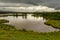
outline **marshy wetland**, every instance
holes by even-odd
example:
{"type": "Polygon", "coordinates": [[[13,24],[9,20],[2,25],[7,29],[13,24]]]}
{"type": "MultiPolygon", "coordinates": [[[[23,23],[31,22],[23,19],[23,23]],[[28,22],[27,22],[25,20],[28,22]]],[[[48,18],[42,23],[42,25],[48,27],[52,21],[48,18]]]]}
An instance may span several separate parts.
{"type": "Polygon", "coordinates": [[[54,12],[52,13],[37,13],[25,14],[27,13],[23,14],[18,13],[20,14],[0,14],[0,39],[3,40],[60,40],[59,36],[60,38],[60,17],[59,19],[60,16],[59,15],[60,13],[54,12]]]}

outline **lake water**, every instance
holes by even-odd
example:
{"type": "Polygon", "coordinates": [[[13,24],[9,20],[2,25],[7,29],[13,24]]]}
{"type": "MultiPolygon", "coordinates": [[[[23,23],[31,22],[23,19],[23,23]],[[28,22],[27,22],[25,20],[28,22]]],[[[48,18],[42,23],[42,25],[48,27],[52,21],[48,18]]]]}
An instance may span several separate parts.
{"type": "Polygon", "coordinates": [[[9,23],[8,24],[15,26],[16,29],[22,29],[31,30],[37,32],[50,32],[59,31],[59,29],[54,28],[50,26],[44,24],[44,23],[46,20],[42,18],[44,17],[35,17],[31,15],[33,14],[27,14],[27,16],[19,16],[15,17],[17,16],[12,16],[0,17],[0,19],[4,19],[9,20],[9,23]]]}

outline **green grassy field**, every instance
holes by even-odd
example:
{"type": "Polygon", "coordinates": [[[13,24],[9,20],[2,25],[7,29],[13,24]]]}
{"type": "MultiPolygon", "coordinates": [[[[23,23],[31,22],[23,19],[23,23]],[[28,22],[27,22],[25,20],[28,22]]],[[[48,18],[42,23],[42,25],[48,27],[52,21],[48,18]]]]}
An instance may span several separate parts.
{"type": "Polygon", "coordinates": [[[19,30],[13,31],[0,30],[0,40],[60,40],[60,32],[56,32],[46,33],[40,33],[27,31],[25,32],[21,30],[17,31],[19,30]]]}
{"type": "Polygon", "coordinates": [[[46,22],[45,23],[45,24],[50,25],[56,28],[59,28],[60,30],[60,20],[50,20],[50,19],[46,22]]]}

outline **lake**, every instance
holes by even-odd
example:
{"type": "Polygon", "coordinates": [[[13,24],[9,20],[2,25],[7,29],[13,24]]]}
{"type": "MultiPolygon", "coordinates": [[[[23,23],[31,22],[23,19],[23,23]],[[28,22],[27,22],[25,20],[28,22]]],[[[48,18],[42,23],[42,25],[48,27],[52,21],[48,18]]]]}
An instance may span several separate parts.
{"type": "Polygon", "coordinates": [[[44,23],[46,20],[42,17],[35,17],[31,15],[33,14],[28,14],[24,16],[12,16],[0,17],[0,19],[4,19],[9,20],[9,23],[6,23],[14,26],[15,26],[16,29],[22,29],[31,30],[35,32],[50,32],[59,31],[59,29],[54,28],[51,26],[45,25],[44,23]]]}

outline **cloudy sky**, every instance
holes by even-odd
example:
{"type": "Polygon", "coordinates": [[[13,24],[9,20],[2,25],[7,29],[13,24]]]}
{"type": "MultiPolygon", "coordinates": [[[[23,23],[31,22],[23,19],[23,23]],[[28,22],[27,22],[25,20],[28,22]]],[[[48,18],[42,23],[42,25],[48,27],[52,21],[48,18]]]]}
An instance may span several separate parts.
{"type": "Polygon", "coordinates": [[[53,11],[60,10],[60,0],[0,0],[0,11],[11,11],[24,12],[32,12],[39,11],[37,12],[46,11],[53,11]]]}

